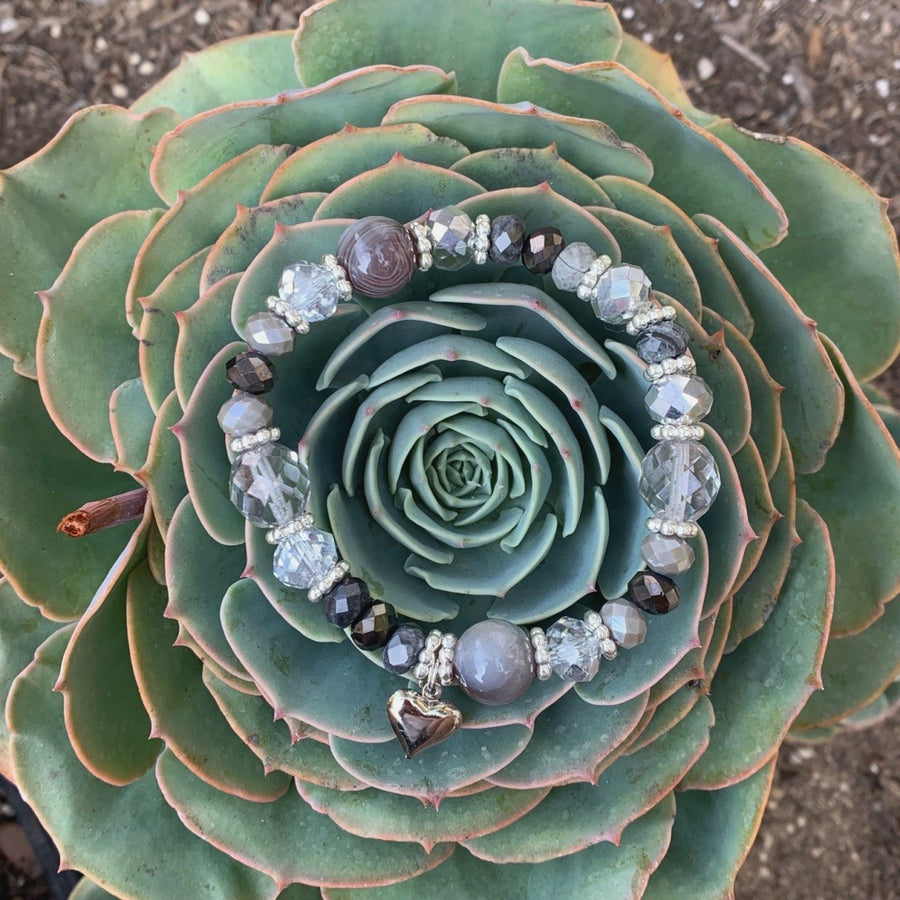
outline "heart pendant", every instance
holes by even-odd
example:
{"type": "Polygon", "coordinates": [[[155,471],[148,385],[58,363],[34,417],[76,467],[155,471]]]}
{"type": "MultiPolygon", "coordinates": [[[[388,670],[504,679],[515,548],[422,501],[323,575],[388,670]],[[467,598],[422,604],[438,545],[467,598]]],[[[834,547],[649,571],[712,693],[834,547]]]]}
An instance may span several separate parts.
{"type": "Polygon", "coordinates": [[[387,712],[390,723],[403,749],[406,758],[412,758],[420,752],[447,739],[460,728],[462,716],[458,708],[450,704],[436,700],[431,700],[411,690],[398,690],[389,697],[387,704],[387,712]]]}

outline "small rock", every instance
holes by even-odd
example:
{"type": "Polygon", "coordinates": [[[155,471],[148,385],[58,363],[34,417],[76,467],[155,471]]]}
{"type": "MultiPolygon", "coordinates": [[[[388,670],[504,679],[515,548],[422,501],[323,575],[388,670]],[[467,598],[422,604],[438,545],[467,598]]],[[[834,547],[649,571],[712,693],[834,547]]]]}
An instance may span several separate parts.
{"type": "Polygon", "coordinates": [[[706,81],[715,74],[716,67],[712,60],[704,56],[697,61],[697,68],[698,76],[701,81],[706,81]]]}
{"type": "Polygon", "coordinates": [[[890,92],[890,84],[888,78],[880,78],[875,81],[874,86],[876,92],[879,97],[883,99],[887,98],[890,92]]]}
{"type": "Polygon", "coordinates": [[[196,24],[201,27],[204,27],[210,24],[211,18],[210,13],[200,6],[195,12],[193,17],[196,24]]]}
{"type": "Polygon", "coordinates": [[[111,91],[114,98],[122,100],[127,98],[129,94],[128,88],[123,84],[117,83],[112,86],[111,91]]]}

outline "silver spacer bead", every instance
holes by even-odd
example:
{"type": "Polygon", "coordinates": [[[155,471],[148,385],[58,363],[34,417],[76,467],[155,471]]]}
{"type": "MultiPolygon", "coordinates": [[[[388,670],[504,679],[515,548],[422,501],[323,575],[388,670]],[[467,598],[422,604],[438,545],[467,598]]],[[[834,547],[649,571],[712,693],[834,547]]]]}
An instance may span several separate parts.
{"type": "Polygon", "coordinates": [[[314,525],[314,519],[310,514],[306,513],[288,522],[267,531],[265,537],[267,542],[271,544],[276,544],[280,542],[290,535],[295,534],[310,528],[314,525]]]}
{"type": "Polygon", "coordinates": [[[586,301],[590,300],[594,289],[603,273],[609,269],[612,264],[612,259],[606,254],[598,256],[593,262],[583,276],[576,289],[576,296],[580,299],[586,301]]]}
{"type": "Polygon", "coordinates": [[[630,335],[634,336],[651,324],[655,324],[661,321],[669,320],[673,320],[677,317],[677,312],[675,308],[670,306],[662,306],[658,307],[651,307],[640,311],[626,324],[626,332],[630,335]]]}
{"type": "Polygon", "coordinates": [[[534,626],[530,631],[530,637],[533,653],[534,667],[535,673],[538,679],[543,681],[547,680],[551,677],[552,671],[550,664],[550,657],[548,652],[546,635],[543,629],[534,626]]]}
{"type": "Polygon", "coordinates": [[[421,271],[426,271],[432,267],[433,263],[432,251],[433,247],[426,227],[422,222],[416,221],[408,223],[405,227],[413,242],[416,256],[417,268],[421,271]]]}
{"type": "Polygon", "coordinates": [[[601,641],[605,640],[610,638],[610,631],[603,621],[599,613],[595,611],[590,611],[583,616],[583,620],[588,629],[601,641]]]}
{"type": "Polygon", "coordinates": [[[339,583],[349,574],[350,570],[349,564],[341,560],[336,563],[329,571],[324,578],[308,591],[308,599],[312,602],[317,602],[335,586],[339,583]]]}
{"type": "Polygon", "coordinates": [[[490,245],[490,239],[491,219],[485,214],[479,214],[476,218],[473,231],[471,233],[467,243],[474,262],[479,265],[486,263],[488,258],[488,252],[490,245]]]}
{"type": "Polygon", "coordinates": [[[667,536],[676,536],[686,538],[696,537],[699,533],[700,529],[696,523],[690,522],[675,522],[666,520],[656,517],[647,518],[646,525],[647,529],[654,533],[660,533],[667,536]]]}
{"type": "Polygon", "coordinates": [[[610,660],[615,659],[618,653],[618,649],[616,643],[610,638],[600,639],[600,650],[601,654],[605,659],[610,660]]]}
{"type": "Polygon", "coordinates": [[[284,320],[293,331],[300,335],[306,335],[309,331],[309,324],[303,316],[295,311],[283,300],[279,297],[275,296],[269,296],[266,300],[266,306],[273,314],[284,320]]]}
{"type": "Polygon", "coordinates": [[[276,427],[267,427],[252,433],[233,438],[229,443],[230,450],[234,453],[239,453],[267,443],[277,441],[281,435],[280,429],[276,427]]]}
{"type": "Polygon", "coordinates": [[[705,433],[703,427],[699,425],[692,425],[682,424],[678,425],[666,424],[662,425],[656,424],[651,429],[651,437],[655,440],[660,440],[664,441],[669,440],[698,441],[703,439],[705,433]]]}
{"type": "Polygon", "coordinates": [[[687,374],[692,374],[696,372],[696,362],[690,354],[686,354],[673,359],[666,359],[659,363],[653,363],[648,365],[644,372],[644,378],[651,382],[663,382],[671,375],[680,373],[687,374]]]}
{"type": "Polygon", "coordinates": [[[322,257],[322,265],[332,273],[335,279],[341,302],[348,302],[352,297],[352,286],[346,271],[334,254],[327,254],[322,257]]]}

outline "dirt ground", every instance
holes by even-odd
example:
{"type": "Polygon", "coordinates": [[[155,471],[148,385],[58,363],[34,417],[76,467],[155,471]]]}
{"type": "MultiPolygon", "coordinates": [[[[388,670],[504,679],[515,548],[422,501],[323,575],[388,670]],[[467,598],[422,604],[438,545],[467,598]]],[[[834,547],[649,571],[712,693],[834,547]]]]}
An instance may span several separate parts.
{"type": "MultiPolygon", "coordinates": [[[[723,114],[754,130],[796,135],[817,145],[860,173],[888,200],[895,224],[900,222],[900,4],[895,0],[613,0],[627,30],[672,53],[698,105],[723,114]]],[[[293,27],[304,4],[261,0],[208,0],[202,4],[177,0],[0,0],[0,167],[13,164],[45,144],[70,113],[93,101],[127,104],[174,65],[183,52],[198,49],[214,41],[255,30],[293,27]]],[[[866,733],[845,733],[829,745],[789,745],[782,751],[771,801],[756,844],[738,880],[736,895],[742,900],[898,900],[900,888],[900,716],[866,733]]],[[[0,803],[0,900],[49,898],[14,822],[11,807],[0,803]]],[[[883,381],[900,400],[900,370],[896,366],[883,381]]]]}

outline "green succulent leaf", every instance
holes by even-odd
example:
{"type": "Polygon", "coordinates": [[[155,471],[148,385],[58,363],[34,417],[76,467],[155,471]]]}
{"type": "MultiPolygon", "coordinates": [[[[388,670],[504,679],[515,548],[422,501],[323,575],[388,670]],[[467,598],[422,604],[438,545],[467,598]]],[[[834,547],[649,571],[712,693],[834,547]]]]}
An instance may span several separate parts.
{"type": "Polygon", "coordinates": [[[550,0],[460,0],[452,6],[436,6],[423,18],[416,0],[402,0],[382,9],[375,17],[363,0],[343,0],[337,3],[319,4],[302,15],[294,43],[297,73],[303,84],[314,85],[347,71],[381,63],[407,66],[426,62],[458,73],[460,94],[494,100],[498,73],[509,50],[524,43],[538,54],[577,61],[616,56],[621,40],[621,28],[614,13],[606,4],[564,3],[550,0]],[[411,22],[416,22],[416,40],[407,40],[411,22]],[[472,27],[478,30],[479,40],[473,42],[472,27]]]}
{"type": "Polygon", "coordinates": [[[115,447],[115,469],[134,475],[145,462],[155,422],[154,414],[149,402],[141,379],[137,377],[123,382],[112,391],[109,402],[110,427],[115,447]]]}

